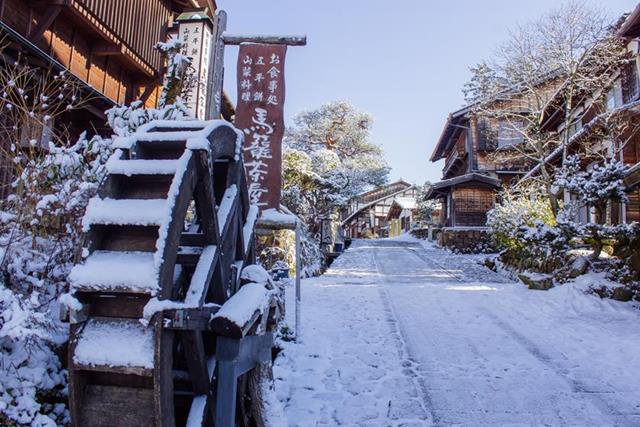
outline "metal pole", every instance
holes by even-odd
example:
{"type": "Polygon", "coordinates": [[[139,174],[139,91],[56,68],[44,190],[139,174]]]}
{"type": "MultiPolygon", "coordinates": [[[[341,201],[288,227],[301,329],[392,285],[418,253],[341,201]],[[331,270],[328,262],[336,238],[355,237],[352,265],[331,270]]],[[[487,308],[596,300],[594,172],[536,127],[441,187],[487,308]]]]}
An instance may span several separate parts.
{"type": "Polygon", "coordinates": [[[301,302],[301,231],[299,221],[296,224],[295,238],[296,256],[295,296],[295,337],[297,341],[301,335],[301,324],[300,320],[301,302]]]}

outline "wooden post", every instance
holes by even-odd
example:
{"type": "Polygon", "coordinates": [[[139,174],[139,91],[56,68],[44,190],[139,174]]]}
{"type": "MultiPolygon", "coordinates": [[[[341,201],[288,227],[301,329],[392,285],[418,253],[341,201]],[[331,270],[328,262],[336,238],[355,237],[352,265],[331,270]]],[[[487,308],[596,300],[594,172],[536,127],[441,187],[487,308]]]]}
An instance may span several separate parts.
{"type": "Polygon", "coordinates": [[[208,83],[206,120],[219,119],[221,115],[221,108],[223,92],[224,56],[224,43],[222,35],[226,29],[227,21],[227,13],[223,10],[216,11],[214,33],[212,38],[211,47],[211,63],[209,68],[208,83]]]}
{"type": "Polygon", "coordinates": [[[295,336],[296,340],[300,338],[301,334],[301,323],[300,319],[301,311],[301,245],[301,228],[298,221],[296,225],[295,236],[296,260],[296,267],[295,288],[296,292],[295,305],[295,336]]]}

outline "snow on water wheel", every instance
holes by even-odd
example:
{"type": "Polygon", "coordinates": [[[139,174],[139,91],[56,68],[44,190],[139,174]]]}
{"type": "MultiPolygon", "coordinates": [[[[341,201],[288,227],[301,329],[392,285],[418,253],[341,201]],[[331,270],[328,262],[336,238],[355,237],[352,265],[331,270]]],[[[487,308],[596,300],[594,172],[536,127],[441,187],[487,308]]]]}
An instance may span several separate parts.
{"type": "Polygon", "coordinates": [[[272,344],[271,330],[277,315],[275,292],[266,283],[251,283],[241,287],[241,271],[255,261],[253,228],[258,209],[250,206],[241,155],[242,137],[234,127],[224,121],[155,121],[142,127],[132,136],[115,140],[116,151],[107,163],[108,176],[100,187],[98,196],[90,201],[83,223],[85,230],[84,261],[73,268],[69,278],[74,293],[81,304],[72,311],[69,352],[69,383],[72,424],[76,426],[193,426],[234,424],[237,378],[265,360],[272,344]]]}

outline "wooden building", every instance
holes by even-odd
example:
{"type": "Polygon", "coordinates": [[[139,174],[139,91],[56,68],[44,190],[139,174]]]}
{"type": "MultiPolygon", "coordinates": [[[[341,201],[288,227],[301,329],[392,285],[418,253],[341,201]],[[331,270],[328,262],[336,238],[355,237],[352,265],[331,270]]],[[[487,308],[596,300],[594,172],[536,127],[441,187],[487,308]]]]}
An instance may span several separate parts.
{"type": "Polygon", "coordinates": [[[409,197],[416,198],[418,188],[400,179],[399,181],[380,187],[362,194],[355,198],[340,214],[341,224],[345,232],[345,237],[350,238],[377,237],[387,237],[389,233],[389,225],[387,220],[387,216],[393,202],[396,197],[409,197]]]}
{"type": "MultiPolygon", "coordinates": [[[[606,218],[597,218],[596,212],[587,206],[580,206],[575,220],[579,222],[600,222],[625,223],[640,220],[640,131],[640,82],[639,78],[640,54],[640,4],[627,18],[618,31],[618,35],[625,39],[632,61],[613,73],[612,84],[606,89],[600,89],[592,93],[586,93],[581,96],[580,101],[565,120],[565,107],[559,95],[548,103],[541,119],[541,129],[548,131],[555,132],[559,135],[569,134],[568,153],[580,153],[585,170],[591,168],[607,157],[616,159],[624,163],[628,168],[626,182],[629,202],[622,205],[614,202],[608,204],[606,218]],[[607,131],[607,121],[618,121],[620,133],[607,131]]],[[[562,163],[562,151],[560,147],[548,156],[545,163],[559,167],[562,163]]],[[[571,202],[575,197],[566,191],[562,194],[564,202],[571,202]]],[[[527,179],[537,174],[540,169],[537,165],[523,179],[527,179]]]]}
{"type": "MultiPolygon", "coordinates": [[[[165,64],[160,52],[154,47],[157,42],[165,40],[175,24],[175,18],[184,11],[196,9],[203,10],[212,18],[216,8],[215,0],[60,0],[52,1],[0,0],[0,31],[2,38],[2,49],[0,57],[0,67],[13,68],[12,73],[19,66],[27,66],[41,72],[42,79],[60,72],[68,72],[81,89],[79,96],[86,100],[81,106],[57,116],[48,123],[47,130],[74,140],[85,130],[94,131],[105,136],[110,134],[104,111],[109,108],[141,100],[147,108],[157,106],[162,87],[165,64]]],[[[6,197],[14,170],[9,151],[5,149],[15,139],[15,135],[1,135],[0,142],[3,146],[0,164],[0,197],[6,197]]],[[[234,108],[225,96],[223,114],[230,121],[234,108]]],[[[44,148],[48,141],[41,141],[44,148]]]]}
{"type": "Polygon", "coordinates": [[[443,180],[435,183],[427,196],[431,199],[439,199],[442,205],[441,226],[448,227],[482,227],[486,225],[486,214],[494,206],[497,192],[502,185],[509,185],[526,171],[526,165],[502,162],[492,155],[499,150],[504,151],[512,149],[513,145],[522,143],[522,135],[509,129],[507,123],[498,119],[486,117],[476,111],[475,106],[471,105],[450,114],[430,159],[433,163],[444,158],[443,180]]]}
{"type": "Polygon", "coordinates": [[[389,228],[389,237],[395,237],[411,230],[417,210],[416,197],[395,197],[393,200],[386,218],[389,228]]]}

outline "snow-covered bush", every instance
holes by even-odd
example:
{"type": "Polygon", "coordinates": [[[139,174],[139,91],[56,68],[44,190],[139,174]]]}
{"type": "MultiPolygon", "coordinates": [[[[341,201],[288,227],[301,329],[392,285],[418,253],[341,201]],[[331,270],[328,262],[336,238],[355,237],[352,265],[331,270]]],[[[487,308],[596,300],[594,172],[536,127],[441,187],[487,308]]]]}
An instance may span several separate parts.
{"type": "Polygon", "coordinates": [[[104,165],[110,153],[110,140],[94,137],[89,140],[83,133],[76,143],[69,145],[59,141],[50,141],[45,152],[31,156],[25,151],[13,157],[19,173],[14,183],[14,193],[4,202],[0,235],[2,282],[0,286],[0,345],[2,352],[0,363],[0,375],[3,379],[0,389],[0,410],[9,425],[64,425],[69,420],[66,405],[66,374],[57,355],[67,338],[67,327],[59,319],[60,308],[58,298],[67,291],[67,275],[73,263],[82,236],[81,219],[89,199],[95,194],[99,182],[105,174],[104,165]]]}
{"type": "MultiPolygon", "coordinates": [[[[2,139],[10,142],[4,155],[13,161],[15,179],[12,185],[12,195],[2,202],[0,216],[0,425],[56,426],[68,424],[67,395],[67,376],[60,359],[68,334],[67,325],[59,320],[62,296],[68,291],[67,275],[78,256],[82,234],[81,221],[88,201],[95,193],[105,174],[105,163],[111,153],[111,140],[97,136],[89,138],[84,133],[74,142],[69,141],[70,132],[56,127],[57,133],[52,133],[48,124],[63,113],[83,106],[89,100],[80,96],[77,80],[64,73],[58,73],[42,76],[41,72],[15,63],[13,67],[0,67],[0,92],[3,102],[3,119],[0,129],[2,139]]],[[[140,126],[155,119],[173,120],[187,118],[189,113],[178,95],[174,103],[155,109],[144,109],[141,101],[107,111],[108,121],[116,136],[128,136],[140,126]]]]}
{"type": "Polygon", "coordinates": [[[535,226],[537,222],[548,225],[554,225],[555,221],[547,199],[541,196],[541,192],[534,188],[515,193],[507,191],[503,193],[500,202],[496,204],[494,208],[489,211],[487,217],[487,224],[492,241],[499,248],[505,249],[510,248],[520,248],[526,243],[521,240],[522,234],[520,230],[535,226]]]}
{"type": "Polygon", "coordinates": [[[555,185],[575,195],[578,203],[594,210],[595,217],[591,216],[589,222],[572,224],[583,239],[592,245],[593,251],[593,258],[598,258],[606,241],[624,232],[627,225],[612,225],[607,213],[607,207],[610,202],[627,202],[628,200],[625,190],[624,179],[626,168],[620,161],[608,159],[603,164],[596,164],[591,168],[586,170],[581,167],[581,160],[578,154],[567,158],[556,174],[555,185]]]}

